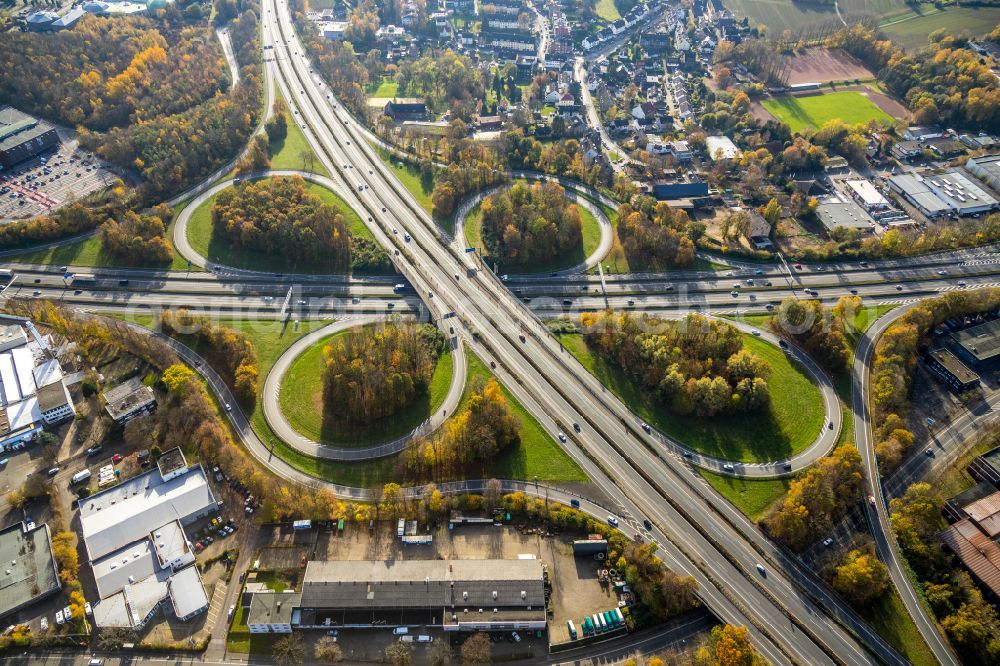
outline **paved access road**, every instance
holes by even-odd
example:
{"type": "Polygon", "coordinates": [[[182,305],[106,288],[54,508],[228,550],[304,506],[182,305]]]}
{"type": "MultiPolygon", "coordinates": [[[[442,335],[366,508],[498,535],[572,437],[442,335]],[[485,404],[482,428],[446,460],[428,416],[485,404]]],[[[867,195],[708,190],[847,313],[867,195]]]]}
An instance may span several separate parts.
{"type": "Polygon", "coordinates": [[[285,442],[303,454],[313,457],[333,460],[356,461],[384,457],[398,453],[415,440],[428,436],[439,428],[449,415],[453,415],[462,399],[467,373],[467,364],[464,346],[452,333],[449,338],[453,367],[449,390],[440,408],[418,427],[395,440],[368,447],[335,447],[321,444],[299,433],[287,420],[279,401],[280,387],[286,373],[295,359],[307,349],[327,337],[356,326],[384,322],[383,317],[361,317],[340,320],[309,333],[292,344],[277,360],[268,374],[263,387],[262,400],[265,417],[271,429],[285,442]]]}

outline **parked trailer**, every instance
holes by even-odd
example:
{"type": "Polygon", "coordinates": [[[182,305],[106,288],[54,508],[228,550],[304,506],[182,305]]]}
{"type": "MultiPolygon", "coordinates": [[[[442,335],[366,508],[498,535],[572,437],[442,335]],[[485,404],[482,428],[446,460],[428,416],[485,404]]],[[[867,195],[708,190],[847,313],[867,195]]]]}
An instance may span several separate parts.
{"type": "Polygon", "coordinates": [[[603,633],[609,630],[610,628],[603,614],[599,613],[598,612],[597,617],[598,621],[601,627],[601,632],[603,633]]]}
{"type": "Polygon", "coordinates": [[[576,640],[578,637],[577,631],[572,620],[568,620],[567,625],[570,637],[572,640],[576,640]]]}
{"type": "Polygon", "coordinates": [[[401,538],[402,543],[406,545],[431,545],[433,542],[433,537],[430,535],[406,535],[401,538]]]}
{"type": "Polygon", "coordinates": [[[620,608],[615,608],[614,611],[619,623],[619,626],[625,626],[625,620],[620,608]]]}
{"type": "Polygon", "coordinates": [[[592,621],[590,617],[586,617],[581,624],[582,630],[585,637],[593,634],[593,626],[592,621]]]}
{"type": "Polygon", "coordinates": [[[297,520],[293,522],[293,530],[308,530],[312,528],[311,520],[297,520]]]}

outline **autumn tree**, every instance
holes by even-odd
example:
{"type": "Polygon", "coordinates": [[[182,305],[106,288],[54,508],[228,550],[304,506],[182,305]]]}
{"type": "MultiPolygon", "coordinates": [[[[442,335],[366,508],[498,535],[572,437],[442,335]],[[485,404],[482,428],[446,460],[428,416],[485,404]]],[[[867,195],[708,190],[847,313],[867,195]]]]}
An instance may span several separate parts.
{"type": "Polygon", "coordinates": [[[408,449],[406,461],[409,468],[427,475],[433,472],[456,471],[474,464],[484,464],[492,460],[501,450],[520,442],[520,420],[512,411],[498,383],[492,378],[487,381],[477,379],[470,386],[466,409],[447,421],[439,433],[408,449]]]}
{"type": "Polygon", "coordinates": [[[620,366],[625,372],[678,414],[716,415],[763,410],[769,405],[768,380],[771,368],[764,359],[744,348],[742,334],[730,325],[693,314],[680,321],[662,320],[646,316],[637,318],[628,313],[607,312],[582,314],[580,322],[587,345],[620,366]]]}
{"type": "Polygon", "coordinates": [[[324,347],[323,397],[324,407],[328,415],[336,415],[336,421],[349,430],[359,428],[393,415],[427,394],[436,362],[445,347],[445,339],[440,330],[431,325],[418,325],[411,322],[392,321],[383,325],[360,327],[334,339],[324,347]]]}
{"type": "Polygon", "coordinates": [[[835,518],[843,514],[851,503],[857,501],[860,493],[862,468],[860,454],[852,444],[838,446],[829,456],[822,458],[802,475],[790,482],[789,488],[779,507],[765,519],[765,525],[770,533],[794,550],[800,550],[809,544],[817,535],[829,531],[835,518]]]}
{"type": "Polygon", "coordinates": [[[480,206],[484,244],[490,257],[497,258],[503,267],[521,268],[534,266],[562,258],[567,254],[582,247],[582,219],[578,207],[567,199],[564,188],[557,184],[548,182],[529,184],[518,182],[510,189],[484,199],[480,206]]]}
{"type": "Polygon", "coordinates": [[[696,656],[696,663],[700,666],[761,666],[767,662],[754,649],[750,641],[749,634],[746,626],[727,625],[713,627],[710,637],[706,645],[700,648],[696,656]]]}
{"type": "Polygon", "coordinates": [[[100,238],[103,250],[111,256],[122,262],[132,265],[151,265],[164,264],[172,260],[173,252],[165,233],[166,225],[172,219],[172,211],[169,206],[161,205],[153,209],[152,214],[138,214],[129,210],[124,210],[113,218],[107,219],[100,228],[100,238]]]}
{"type": "Polygon", "coordinates": [[[852,550],[845,556],[844,560],[834,571],[832,582],[834,589],[857,607],[862,607],[880,597],[885,591],[889,584],[889,577],[887,568],[873,553],[856,550],[852,550]]]}
{"type": "Polygon", "coordinates": [[[770,319],[770,327],[778,334],[796,341],[803,345],[808,352],[831,372],[838,373],[846,371],[851,354],[851,350],[845,334],[845,311],[853,315],[857,307],[849,307],[852,302],[848,297],[846,304],[843,298],[836,308],[830,309],[817,300],[803,300],[790,297],[783,300],[770,319]]]}
{"type": "Polygon", "coordinates": [[[656,202],[652,197],[642,196],[633,199],[631,203],[624,203],[619,208],[617,234],[630,264],[634,269],[656,271],[689,266],[694,262],[694,243],[685,233],[689,220],[684,211],[670,207],[667,202],[656,202]]]}

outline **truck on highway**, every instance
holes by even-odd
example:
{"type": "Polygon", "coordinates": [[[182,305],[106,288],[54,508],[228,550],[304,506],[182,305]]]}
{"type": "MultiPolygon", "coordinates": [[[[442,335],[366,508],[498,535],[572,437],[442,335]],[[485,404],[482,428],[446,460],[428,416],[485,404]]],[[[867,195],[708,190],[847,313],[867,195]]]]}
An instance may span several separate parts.
{"type": "Polygon", "coordinates": [[[91,478],[91,472],[88,468],[74,474],[71,478],[71,484],[76,485],[85,482],[91,478]]]}
{"type": "Polygon", "coordinates": [[[96,284],[97,280],[93,274],[85,273],[74,273],[70,279],[70,284],[74,286],[83,285],[92,285],[96,284]]]}
{"type": "Polygon", "coordinates": [[[393,286],[393,292],[398,294],[405,293],[415,292],[415,288],[410,285],[404,283],[400,283],[393,286]]]}

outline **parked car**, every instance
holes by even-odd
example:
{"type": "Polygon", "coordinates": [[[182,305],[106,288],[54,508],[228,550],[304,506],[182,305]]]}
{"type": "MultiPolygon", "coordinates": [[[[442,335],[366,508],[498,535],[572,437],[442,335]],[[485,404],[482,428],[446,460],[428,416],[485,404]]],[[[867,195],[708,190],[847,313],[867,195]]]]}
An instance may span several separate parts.
{"type": "Polygon", "coordinates": [[[65,623],[65,619],[62,610],[57,610],[55,616],[56,624],[60,626],[65,623]]]}

